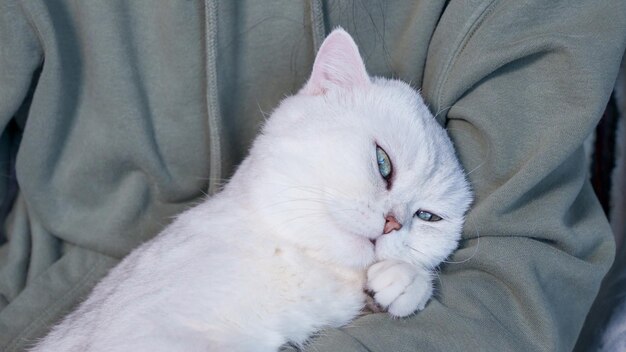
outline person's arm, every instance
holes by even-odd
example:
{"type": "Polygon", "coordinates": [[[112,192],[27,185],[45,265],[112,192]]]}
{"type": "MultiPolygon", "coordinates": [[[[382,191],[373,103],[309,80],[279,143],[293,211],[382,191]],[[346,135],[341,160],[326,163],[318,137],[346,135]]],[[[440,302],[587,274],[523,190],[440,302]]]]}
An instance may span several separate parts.
{"type": "Polygon", "coordinates": [[[451,1],[441,18],[430,45],[422,89],[427,102],[447,126],[474,188],[476,200],[467,219],[461,247],[451,259],[441,272],[436,295],[423,311],[408,319],[393,319],[384,314],[368,315],[339,330],[324,331],[303,349],[309,351],[566,351],[572,350],[585,317],[615,253],[611,231],[587,179],[582,143],[601,115],[613,85],[626,40],[626,3],[622,1],[537,1],[451,1]]]}
{"type": "Polygon", "coordinates": [[[15,208],[24,205],[24,199],[16,188],[16,181],[12,180],[15,156],[30,105],[28,105],[37,84],[38,70],[45,64],[42,45],[20,1],[0,1],[0,208],[0,221],[3,225],[0,230],[0,351],[21,351],[34,343],[33,336],[41,336],[55,320],[70,308],[77,298],[86,295],[89,289],[113,264],[113,260],[104,256],[65,244],[55,244],[48,238],[37,237],[39,228],[34,228],[33,222],[27,218],[23,212],[15,212],[15,208]],[[60,247],[66,253],[60,259],[53,256],[61,252],[60,247]],[[10,221],[4,218],[11,209],[10,221]],[[48,265],[54,269],[46,272],[48,265]],[[24,236],[11,236],[17,233],[24,236]]]}
{"type": "MultiPolygon", "coordinates": [[[[26,99],[36,71],[41,65],[43,61],[43,53],[35,33],[29,24],[18,1],[9,0],[0,2],[0,134],[2,135],[0,143],[0,194],[0,203],[5,198],[6,184],[11,173],[9,169],[9,150],[8,146],[10,137],[7,128],[9,121],[21,113],[20,108],[26,99]]],[[[0,244],[4,241],[0,235],[0,244]]]]}
{"type": "MultiPolygon", "coordinates": [[[[19,124],[23,123],[30,88],[36,79],[36,72],[43,62],[43,52],[35,32],[30,25],[28,19],[23,12],[19,1],[8,0],[0,2],[0,223],[4,224],[7,210],[11,205],[12,198],[10,188],[13,172],[12,167],[15,151],[13,146],[17,143],[19,131],[17,131],[19,124]],[[21,121],[15,126],[9,127],[12,119],[21,121]]],[[[4,279],[7,275],[0,275],[0,311],[6,305],[6,301],[12,294],[13,289],[4,279]]],[[[7,240],[5,232],[0,229],[0,267],[2,267],[5,252],[1,249],[7,240]]]]}

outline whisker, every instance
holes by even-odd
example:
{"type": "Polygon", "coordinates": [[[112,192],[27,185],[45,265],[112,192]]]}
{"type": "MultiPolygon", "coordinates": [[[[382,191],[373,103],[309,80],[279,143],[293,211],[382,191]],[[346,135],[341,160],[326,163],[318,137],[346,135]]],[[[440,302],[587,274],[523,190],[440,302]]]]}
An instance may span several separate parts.
{"type": "MultiPolygon", "coordinates": [[[[480,237],[478,229],[475,223],[475,222],[472,221],[473,226],[475,230],[477,242],[475,248],[474,246],[474,251],[471,256],[463,260],[459,261],[446,261],[444,260],[445,263],[456,264],[460,264],[468,262],[470,260],[476,256],[479,250],[480,244],[480,237]]],[[[468,215],[468,219],[469,221],[469,217],[468,215]]]]}
{"type": "Polygon", "coordinates": [[[405,243],[403,243],[404,245],[410,249],[423,255],[426,255],[426,253],[415,248],[405,243]]]}
{"type": "Polygon", "coordinates": [[[439,282],[439,286],[443,286],[440,275],[440,270],[438,266],[437,268],[436,268],[432,270],[432,274],[437,278],[435,279],[439,282]]]}
{"type": "Polygon", "coordinates": [[[434,116],[435,119],[442,113],[447,110],[448,110],[453,106],[447,106],[449,107],[441,108],[439,109],[434,116]]]}
{"type": "MultiPolygon", "coordinates": [[[[487,152],[484,158],[477,166],[473,167],[470,171],[466,172],[468,176],[486,164],[490,157],[493,149],[490,141],[487,141],[487,152]]],[[[465,138],[472,139],[471,134],[467,133],[468,131],[458,128],[451,128],[447,127],[446,130],[452,132],[458,133],[460,135],[464,136],[465,138]]]]}

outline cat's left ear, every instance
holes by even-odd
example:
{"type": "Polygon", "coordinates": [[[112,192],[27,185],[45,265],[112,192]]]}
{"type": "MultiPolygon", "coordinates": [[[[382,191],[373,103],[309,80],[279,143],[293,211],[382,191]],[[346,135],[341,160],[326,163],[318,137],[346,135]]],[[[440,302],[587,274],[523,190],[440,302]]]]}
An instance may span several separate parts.
{"type": "Polygon", "coordinates": [[[341,28],[337,28],[329,34],[322,44],[317,54],[313,67],[312,74],[305,86],[301,89],[300,94],[313,95],[323,95],[329,90],[340,88],[348,89],[356,87],[363,87],[370,84],[370,79],[366,71],[365,66],[359,52],[356,44],[350,35],[341,28]]]}

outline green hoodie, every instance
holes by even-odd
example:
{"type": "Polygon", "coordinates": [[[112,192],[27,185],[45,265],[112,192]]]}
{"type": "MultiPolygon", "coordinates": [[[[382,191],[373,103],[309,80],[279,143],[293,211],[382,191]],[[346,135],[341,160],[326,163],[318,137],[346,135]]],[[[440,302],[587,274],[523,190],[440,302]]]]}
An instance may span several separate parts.
{"type": "Polygon", "coordinates": [[[461,0],[455,1],[243,1],[135,0],[131,1],[5,0],[0,3],[0,183],[2,229],[0,241],[0,351],[23,351],[90,292],[91,287],[124,255],[159,232],[171,217],[199,200],[206,190],[212,193],[242,159],[264,116],[285,94],[294,93],[307,79],[316,50],[329,30],[340,25],[354,35],[371,75],[396,76],[419,87],[438,121],[447,126],[477,196],[459,249],[440,272],[436,296],[422,312],[408,319],[394,320],[383,314],[368,315],[341,329],[325,331],[305,349],[316,351],[571,351],[587,312],[615,253],[610,229],[587,180],[582,143],[599,119],[610,93],[626,42],[626,1],[461,0]]]}

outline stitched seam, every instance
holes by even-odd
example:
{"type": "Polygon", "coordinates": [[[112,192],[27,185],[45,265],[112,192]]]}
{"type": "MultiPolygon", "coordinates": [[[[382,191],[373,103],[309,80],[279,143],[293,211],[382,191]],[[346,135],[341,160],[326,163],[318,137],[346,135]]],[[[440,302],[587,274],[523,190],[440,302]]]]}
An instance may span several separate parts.
{"type": "Polygon", "coordinates": [[[323,13],[323,6],[321,0],[310,0],[311,18],[311,26],[314,51],[317,52],[321,46],[322,42],[325,37],[325,27],[323,13]]]}
{"type": "Polygon", "coordinates": [[[37,26],[35,26],[35,22],[30,13],[26,9],[23,3],[25,1],[18,1],[18,5],[22,12],[31,29],[37,38],[41,52],[39,66],[43,65],[46,50],[42,34],[37,26]]]}
{"type": "MultiPolygon", "coordinates": [[[[484,22],[486,18],[493,10],[498,0],[491,0],[491,2],[484,8],[471,25],[466,33],[462,37],[458,44],[457,48],[451,56],[446,65],[439,79],[436,96],[437,108],[441,110],[441,101],[445,91],[444,87],[447,83],[449,79],[449,75],[452,69],[465,49],[468,43],[474,35],[477,30],[484,22]]],[[[447,119],[447,113],[446,115],[446,121],[447,119]]]]}
{"type": "Polygon", "coordinates": [[[217,7],[216,0],[205,0],[205,22],[206,78],[206,100],[210,141],[209,162],[209,194],[215,193],[219,187],[222,170],[220,130],[219,119],[221,115],[217,89],[217,57],[216,53],[217,39],[217,7]]]}
{"type": "Polygon", "coordinates": [[[7,351],[12,350],[22,338],[28,335],[46,318],[52,315],[53,311],[57,310],[60,305],[70,299],[75,298],[74,292],[83,287],[89,278],[91,278],[94,272],[100,265],[102,261],[102,257],[99,257],[98,259],[91,269],[86,272],[73,287],[58,299],[57,301],[47,308],[20,333],[15,336],[9,343],[7,346],[7,351]]]}
{"type": "Polygon", "coordinates": [[[348,332],[343,329],[338,330],[343,333],[343,334],[347,336],[361,347],[367,351],[372,351],[365,345],[366,344],[348,332]]]}

